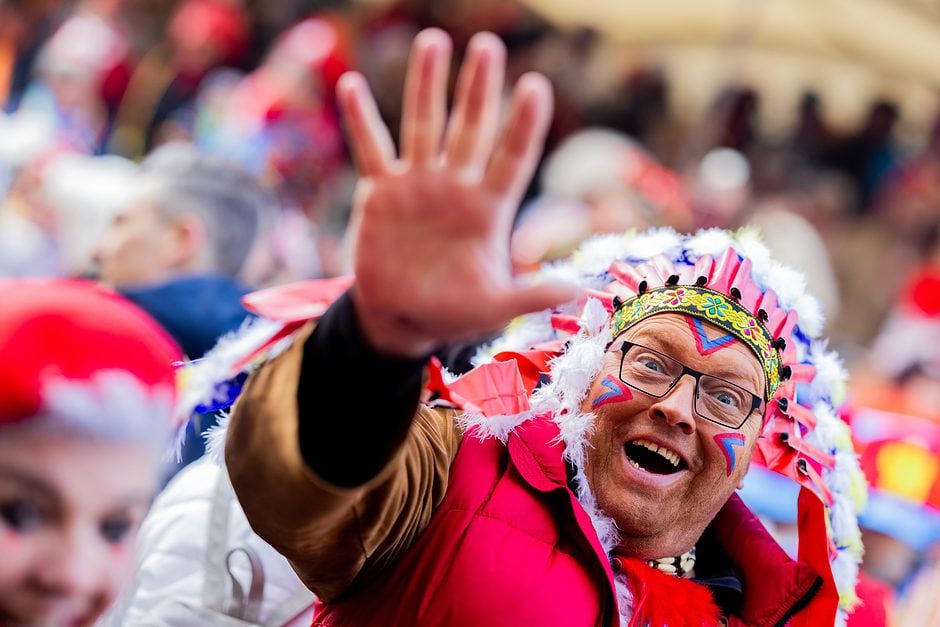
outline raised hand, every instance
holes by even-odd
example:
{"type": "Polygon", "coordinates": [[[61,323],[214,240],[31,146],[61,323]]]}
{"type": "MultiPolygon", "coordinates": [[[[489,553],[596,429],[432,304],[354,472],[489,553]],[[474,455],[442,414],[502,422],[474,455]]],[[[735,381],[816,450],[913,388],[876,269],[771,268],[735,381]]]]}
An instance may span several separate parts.
{"type": "Polygon", "coordinates": [[[538,161],[551,116],[552,94],[549,81],[539,74],[525,74],[514,87],[505,130],[498,141],[506,49],[496,36],[483,32],[473,37],[458,78],[453,111],[448,120],[446,96],[452,43],[443,31],[428,28],[415,38],[406,79],[398,156],[362,75],[347,73],[339,83],[339,99],[361,176],[356,189],[352,224],[356,281],[352,294],[360,325],[372,345],[380,351],[403,356],[420,356],[445,343],[479,338],[500,329],[516,315],[549,307],[576,297],[573,286],[550,284],[519,286],[512,281],[509,258],[509,238],[515,212],[538,161]]]}

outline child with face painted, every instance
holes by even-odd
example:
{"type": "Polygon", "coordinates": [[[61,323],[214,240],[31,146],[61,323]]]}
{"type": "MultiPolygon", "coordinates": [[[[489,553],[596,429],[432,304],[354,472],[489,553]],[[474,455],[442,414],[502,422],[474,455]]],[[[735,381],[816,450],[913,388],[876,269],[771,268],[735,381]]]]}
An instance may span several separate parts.
{"type": "Polygon", "coordinates": [[[445,105],[451,42],[442,32],[430,29],[417,37],[406,82],[398,155],[361,76],[344,76],[338,90],[361,175],[354,214],[356,283],[319,320],[298,330],[291,347],[260,367],[246,385],[232,415],[224,454],[233,485],[254,530],[286,556],[320,601],[314,625],[831,625],[852,602],[860,551],[854,495],[865,492],[846,428],[832,413],[842,375],[837,359],[814,340],[822,326],[816,302],[806,294],[799,275],[774,263],[753,236],[714,230],[687,237],[668,230],[612,235],[587,242],[569,261],[546,268],[540,281],[521,286],[510,274],[508,244],[513,215],[538,161],[551,110],[551,89],[543,77],[529,73],[518,80],[500,138],[505,49],[492,34],[474,36],[465,57],[450,118],[445,105]],[[800,483],[801,540],[798,560],[789,559],[734,493],[754,459],[800,483]],[[434,367],[428,356],[444,345],[488,336],[506,330],[477,356],[477,368],[456,379],[434,367]],[[437,395],[434,403],[418,403],[423,391],[437,395]]]}
{"type": "Polygon", "coordinates": [[[90,626],[103,613],[132,573],[136,532],[156,491],[159,467],[169,446],[176,391],[173,363],[182,359],[179,349],[150,317],[120,297],[90,283],[61,280],[0,280],[0,451],[0,626],[90,626]]]}

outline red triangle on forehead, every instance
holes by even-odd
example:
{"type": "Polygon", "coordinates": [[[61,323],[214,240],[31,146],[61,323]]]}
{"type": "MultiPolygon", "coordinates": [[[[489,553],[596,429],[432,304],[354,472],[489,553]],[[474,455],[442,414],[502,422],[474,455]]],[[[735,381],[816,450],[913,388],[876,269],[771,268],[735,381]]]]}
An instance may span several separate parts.
{"type": "Polygon", "coordinates": [[[684,318],[692,333],[697,349],[701,355],[706,356],[711,354],[734,343],[736,336],[729,334],[718,334],[712,338],[708,337],[706,326],[702,320],[696,317],[686,315],[684,318]]]}

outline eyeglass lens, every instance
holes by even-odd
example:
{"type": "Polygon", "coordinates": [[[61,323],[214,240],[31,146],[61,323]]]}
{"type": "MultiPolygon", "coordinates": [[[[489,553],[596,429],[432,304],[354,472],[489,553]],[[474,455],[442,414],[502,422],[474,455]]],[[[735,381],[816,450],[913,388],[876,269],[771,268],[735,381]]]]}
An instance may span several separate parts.
{"type": "Polygon", "coordinates": [[[695,411],[704,418],[730,428],[739,428],[747,419],[760,400],[755,395],[737,385],[720,378],[696,371],[668,356],[642,345],[625,342],[620,375],[623,382],[652,397],[663,397],[673,388],[684,374],[688,373],[696,378],[695,411]]]}

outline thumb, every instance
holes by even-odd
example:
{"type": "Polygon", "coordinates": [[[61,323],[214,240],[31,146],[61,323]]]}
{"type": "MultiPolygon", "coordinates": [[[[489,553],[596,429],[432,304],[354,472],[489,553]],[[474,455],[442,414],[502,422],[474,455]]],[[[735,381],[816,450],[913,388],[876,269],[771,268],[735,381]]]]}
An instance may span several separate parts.
{"type": "Polygon", "coordinates": [[[534,285],[515,288],[507,294],[499,308],[501,317],[507,321],[521,315],[546,309],[577,299],[580,291],[576,285],[557,281],[547,281],[534,285]]]}

